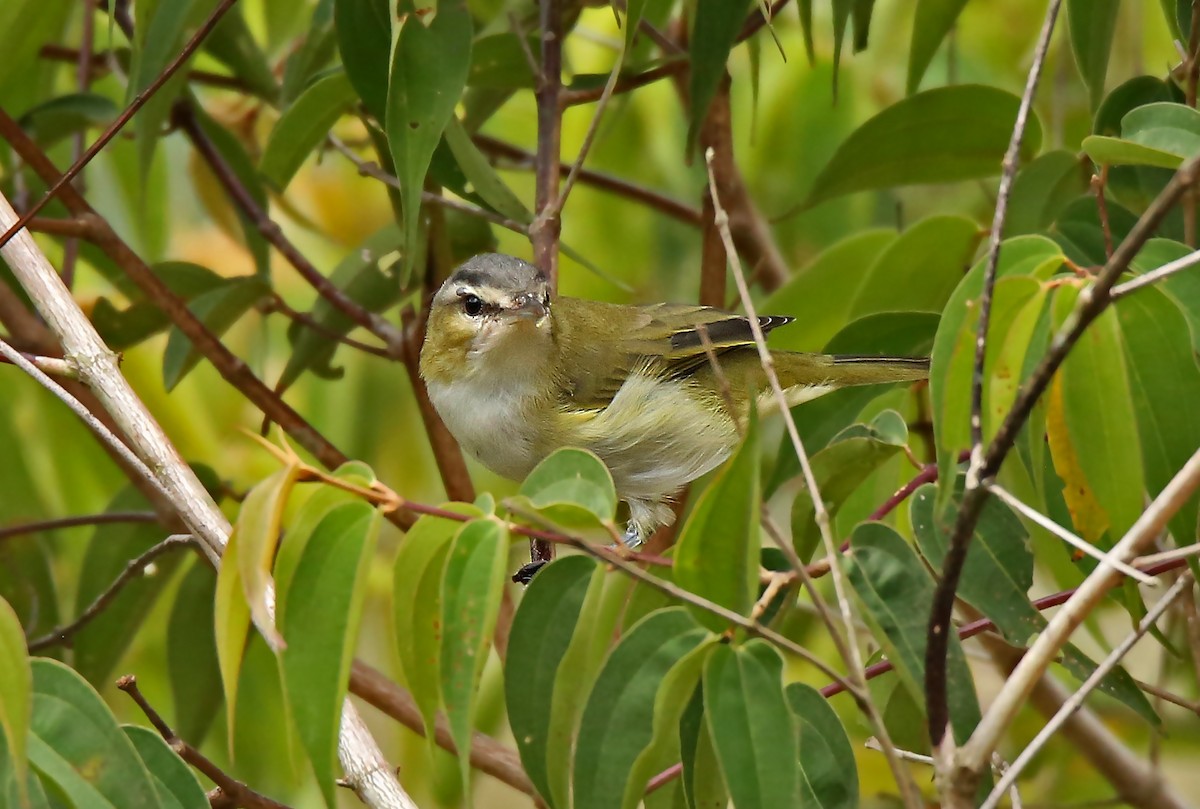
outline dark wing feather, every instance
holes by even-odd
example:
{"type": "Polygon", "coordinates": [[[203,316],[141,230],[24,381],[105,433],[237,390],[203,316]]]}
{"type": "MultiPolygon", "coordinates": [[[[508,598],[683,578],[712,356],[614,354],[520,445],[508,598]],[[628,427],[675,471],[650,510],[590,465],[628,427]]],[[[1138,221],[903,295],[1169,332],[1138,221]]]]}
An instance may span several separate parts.
{"type": "MultiPolygon", "coordinates": [[[[710,307],[673,304],[659,304],[644,306],[615,306],[561,297],[554,305],[565,315],[560,322],[564,330],[579,322],[586,325],[565,342],[572,356],[564,357],[567,388],[572,406],[590,409],[607,407],[630,374],[643,369],[674,379],[684,378],[707,366],[709,361],[700,332],[703,327],[716,356],[754,345],[753,333],[749,318],[710,307]],[[591,317],[573,316],[570,310],[580,306],[588,306],[591,317]],[[596,316],[601,306],[605,316],[596,316]]],[[[792,318],[770,316],[757,318],[764,333],[791,322],[792,318]]]]}

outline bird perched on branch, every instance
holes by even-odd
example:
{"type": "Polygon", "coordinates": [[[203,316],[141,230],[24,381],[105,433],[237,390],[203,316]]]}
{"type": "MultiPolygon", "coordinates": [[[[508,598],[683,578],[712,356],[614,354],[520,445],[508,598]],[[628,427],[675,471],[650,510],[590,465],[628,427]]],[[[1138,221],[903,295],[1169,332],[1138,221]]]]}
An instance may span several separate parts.
{"type": "MultiPolygon", "coordinates": [[[[635,547],[674,517],[668,501],[684,485],[718,466],[731,455],[739,440],[738,424],[748,416],[751,399],[766,410],[774,404],[747,317],[708,307],[672,304],[620,305],[552,295],[546,278],[537,268],[512,256],[484,253],[465,262],[443,284],[432,301],[419,367],[433,405],[460,445],[498,475],[521,480],[543,459],[560,447],[579,447],[595,453],[610,469],[618,496],[628,504],[630,519],[625,541],[635,547]]],[[[928,373],[928,359],[850,356],[773,351],[773,363],[790,406],[844,386],[924,379],[928,373]]],[[[763,333],[791,322],[788,317],[759,317],[763,333]]]]}

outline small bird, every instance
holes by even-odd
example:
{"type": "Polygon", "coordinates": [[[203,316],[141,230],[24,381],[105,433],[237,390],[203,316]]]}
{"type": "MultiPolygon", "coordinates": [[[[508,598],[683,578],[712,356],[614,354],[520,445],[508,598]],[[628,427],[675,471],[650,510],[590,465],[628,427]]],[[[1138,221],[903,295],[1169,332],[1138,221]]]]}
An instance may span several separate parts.
{"type": "MultiPolygon", "coordinates": [[[[561,447],[579,447],[595,453],[610,469],[618,496],[629,505],[627,544],[635,547],[674,518],[669,499],[685,485],[721,464],[735,449],[752,400],[763,410],[775,403],[759,358],[748,318],[711,307],[678,304],[622,305],[552,295],[545,275],[525,261],[504,254],[483,254],[466,261],[445,281],[433,298],[419,367],[433,405],[460,445],[492,471],[513,479],[522,479],[543,459],[561,447]],[[703,328],[721,373],[716,372],[700,333],[703,328]]],[[[771,357],[790,406],[844,386],[925,379],[929,373],[927,358],[845,356],[774,351],[771,357]]],[[[787,317],[759,317],[763,333],[792,321],[787,317]]]]}

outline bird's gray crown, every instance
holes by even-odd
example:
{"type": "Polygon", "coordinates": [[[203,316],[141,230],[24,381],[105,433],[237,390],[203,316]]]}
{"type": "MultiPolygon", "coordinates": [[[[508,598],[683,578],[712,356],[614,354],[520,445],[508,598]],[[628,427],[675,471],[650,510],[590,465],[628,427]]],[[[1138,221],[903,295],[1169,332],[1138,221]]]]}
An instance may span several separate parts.
{"type": "Polygon", "coordinates": [[[496,253],[485,253],[473,257],[461,265],[450,277],[448,285],[467,285],[477,288],[488,287],[502,290],[525,291],[544,284],[546,279],[543,273],[531,264],[509,255],[496,253]]]}

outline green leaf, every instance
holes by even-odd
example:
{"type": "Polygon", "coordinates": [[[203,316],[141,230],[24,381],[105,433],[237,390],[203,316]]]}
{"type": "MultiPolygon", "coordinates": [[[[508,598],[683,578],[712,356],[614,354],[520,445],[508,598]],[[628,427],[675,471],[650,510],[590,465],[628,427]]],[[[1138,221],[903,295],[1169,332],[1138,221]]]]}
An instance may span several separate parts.
{"type": "MultiPolygon", "coordinates": [[[[258,276],[248,276],[228,280],[218,288],[198,295],[189,304],[189,309],[217,337],[222,335],[260,300],[270,293],[270,287],[258,276]]],[[[177,328],[172,327],[163,356],[163,383],[169,392],[195,367],[202,356],[183,332],[177,328]]]]}
{"type": "Polygon", "coordinates": [[[133,745],[152,777],[159,800],[159,805],[166,809],[207,809],[210,805],[206,794],[196,777],[175,751],[171,749],[158,733],[147,728],[124,724],[121,729],[133,745]]]}
{"type": "Polygon", "coordinates": [[[703,688],[702,682],[697,686],[679,723],[679,741],[682,771],[680,778],[687,808],[694,809],[701,807],[728,807],[728,790],[723,778],[704,711],[703,688]]]}
{"type": "Polygon", "coordinates": [[[799,735],[799,805],[817,807],[821,809],[855,809],[859,804],[858,775],[853,751],[842,723],[826,699],[818,691],[802,683],[791,683],[785,689],[788,705],[798,725],[799,735]]]}
{"type": "Polygon", "coordinates": [[[1138,76],[1124,82],[1109,93],[1096,112],[1093,124],[1092,135],[1121,135],[1121,121],[1127,113],[1136,108],[1148,104],[1175,100],[1173,96],[1171,86],[1156,76],[1138,76]]]}
{"type": "MultiPolygon", "coordinates": [[[[893,410],[881,414],[871,426],[855,425],[837,436],[828,446],[812,455],[811,464],[821,497],[832,520],[852,493],[888,460],[896,456],[907,443],[907,432],[902,418],[893,410]],[[900,428],[899,435],[889,429],[897,420],[900,428]]],[[[822,539],[815,518],[813,499],[806,487],[798,492],[793,502],[791,519],[793,543],[802,561],[807,563],[822,539]]]]}
{"type": "Polygon", "coordinates": [[[689,55],[691,67],[689,85],[690,110],[686,152],[691,153],[696,143],[702,123],[726,73],[726,63],[748,11],[751,0],[697,0],[689,45],[689,55]]]}
{"type": "MultiPolygon", "coordinates": [[[[425,722],[426,738],[433,739],[435,717],[440,703],[440,651],[442,644],[442,599],[441,584],[450,545],[463,523],[434,516],[422,516],[408,532],[398,550],[394,565],[393,594],[394,624],[401,670],[425,722]]],[[[482,517],[483,513],[470,504],[450,503],[441,507],[470,517],[482,517]]]]}
{"type": "MultiPolygon", "coordinates": [[[[171,325],[171,320],[157,305],[145,300],[138,300],[120,311],[106,298],[101,297],[96,302],[90,316],[92,323],[110,348],[120,351],[141,342],[171,325]]],[[[227,284],[228,280],[202,265],[181,261],[169,261],[155,264],[150,268],[174,295],[189,302],[199,295],[227,284]]]]}
{"type": "Polygon", "coordinates": [[[519,493],[529,499],[532,506],[538,509],[547,509],[554,506],[572,506],[584,509],[603,522],[611,522],[614,516],[617,499],[611,474],[602,461],[594,454],[583,449],[565,448],[556,451],[538,464],[521,485],[519,493]]]}
{"type": "Polygon", "coordinates": [[[185,574],[174,599],[167,629],[167,671],[173,697],[172,725],[180,736],[196,747],[203,742],[222,703],[221,674],[217,659],[214,631],[214,606],[216,587],[216,574],[205,561],[196,559],[185,574]]]}
{"type": "Polygon", "coordinates": [[[267,592],[271,585],[271,568],[276,555],[283,514],[299,473],[297,466],[291,465],[282,468],[252,488],[242,503],[234,529],[239,547],[238,559],[244,596],[250,608],[251,617],[256,627],[274,650],[285,644],[278,632],[267,605],[267,592]]]}
{"type": "MultiPolygon", "coordinates": [[[[507,528],[495,519],[478,519],[463,526],[456,535],[449,551],[442,582],[442,625],[444,629],[440,659],[440,681],[442,698],[456,748],[462,752],[470,749],[479,682],[488,655],[506,581],[506,567],[509,545],[507,528]]],[[[459,756],[464,789],[467,785],[471,768],[469,755],[464,754],[459,756]]]]}
{"type": "MultiPolygon", "coordinates": [[[[528,58],[518,35],[512,32],[503,32],[480,37],[473,44],[470,68],[467,83],[469,87],[509,90],[535,88],[535,78],[530,68],[528,58]]],[[[530,37],[526,39],[531,52],[536,52],[538,45],[536,38],[530,37]]]]}
{"type": "MultiPolygon", "coordinates": [[[[1200,444],[1200,422],[1178,403],[1200,400],[1200,380],[1186,319],[1174,302],[1158,289],[1144,289],[1119,301],[1116,307],[1143,461],[1146,487],[1151,497],[1157,496],[1200,444]]],[[[1182,546],[1196,541],[1200,504],[1194,493],[1168,523],[1177,543],[1182,546]]]]}
{"type": "Polygon", "coordinates": [[[29,742],[30,763],[43,779],[53,784],[74,805],[92,807],[157,807],[159,803],[151,777],[132,743],[121,730],[115,718],[97,693],[75,672],[63,664],[45,657],[32,660],[33,706],[29,742]]]}
{"type": "Polygon", "coordinates": [[[358,500],[336,506],[316,524],[287,583],[288,599],[280,598],[278,605],[279,627],[288,645],[279,655],[282,679],[297,732],[307,752],[327,806],[335,806],[338,733],[366,592],[366,577],[380,526],[380,513],[368,503],[358,500]]]}
{"type": "Polygon", "coordinates": [[[1097,109],[1104,95],[1104,85],[1120,7],[1120,0],[1067,0],[1067,18],[1071,46],[1077,67],[1089,91],[1092,107],[1097,109]]]}
{"type": "Polygon", "coordinates": [[[0,7],[0,50],[5,56],[0,65],[0,95],[11,89],[9,82],[27,81],[30,67],[37,62],[39,50],[45,42],[59,42],[70,19],[73,6],[68,0],[58,0],[48,3],[43,0],[6,0],[0,7]]]}
{"type": "Polygon", "coordinates": [[[295,477],[295,467],[285,467],[255,486],[244,500],[224,551],[217,577],[214,611],[215,636],[218,660],[226,703],[229,747],[233,748],[239,677],[252,615],[260,622],[260,632],[270,632],[277,646],[281,641],[266,609],[265,594],[269,578],[269,566],[274,556],[282,513],[295,477]]]}
{"type": "MultiPolygon", "coordinates": [[[[968,427],[964,414],[969,413],[969,369],[973,361],[974,331],[978,311],[977,301],[982,289],[986,256],[968,272],[950,298],[942,314],[932,352],[930,391],[940,481],[952,481],[958,453],[967,446],[968,427]]],[[[1063,262],[1062,248],[1043,236],[1020,236],[1002,242],[997,271],[998,278],[1026,275],[1045,277],[1054,272],[1063,262]]]]}
{"type": "MultiPolygon", "coordinates": [[[[822,202],[852,192],[915,184],[941,183],[989,177],[999,173],[1020,102],[1016,96],[996,88],[980,85],[960,85],[929,90],[912,96],[886,108],[850,135],[818,176],[803,207],[810,208],[822,202]]],[[[1028,161],[1037,153],[1042,132],[1035,117],[1029,123],[1022,145],[1021,158],[1028,161]]]]}
{"type": "Polygon", "coordinates": [[[385,118],[389,145],[400,183],[404,209],[405,257],[406,268],[410,271],[415,265],[414,245],[419,243],[419,215],[421,194],[431,159],[465,86],[470,62],[473,23],[465,0],[442,0],[428,28],[417,15],[409,15],[400,33],[390,70],[385,118]]]}
{"type": "Polygon", "coordinates": [[[1177,168],[1183,161],[1200,153],[1200,112],[1184,104],[1163,102],[1145,104],[1129,111],[1121,121],[1122,138],[1092,136],[1084,139],[1081,146],[1095,162],[1102,165],[1125,164],[1156,166],[1172,169],[1177,168]]]}
{"type": "MultiPolygon", "coordinates": [[[[284,538],[275,557],[274,570],[277,603],[281,604],[288,600],[296,571],[306,551],[308,541],[321,523],[335,508],[349,502],[362,502],[359,496],[336,485],[320,485],[290,519],[284,538]]],[[[332,475],[345,483],[368,490],[377,481],[373,471],[367,464],[357,461],[348,461],[337,468],[332,475]]]]}
{"type": "Polygon", "coordinates": [[[523,203],[501,178],[485,155],[478,149],[456,117],[451,117],[444,134],[445,141],[459,167],[479,197],[490,207],[498,213],[517,222],[528,225],[532,220],[532,215],[523,203]]]}
{"type": "MultiPolygon", "coordinates": [[[[652,613],[625,634],[602,667],[583,714],[574,756],[574,809],[631,809],[643,793],[645,782],[630,777],[640,756],[655,740],[660,689],[671,670],[710,636],[683,608],[673,607],[652,613]]],[[[690,687],[680,691],[684,700],[693,692],[690,687]]]]}
{"type": "Polygon", "coordinates": [[[917,0],[916,9],[909,55],[906,92],[910,95],[916,92],[924,75],[946,36],[952,30],[957,19],[966,4],[966,0],[917,0]]]}
{"type": "MultiPolygon", "coordinates": [[[[1160,290],[1172,300],[1184,315],[1189,327],[1193,349],[1196,353],[1200,353],[1200,276],[1193,272],[1180,272],[1172,275],[1162,281],[1159,285],[1160,290]]],[[[1165,239],[1150,239],[1131,263],[1131,267],[1140,273],[1144,273],[1189,254],[1193,250],[1186,245],[1165,239]]]]}
{"type": "Polygon", "coordinates": [[[1006,238],[1045,231],[1070,202],[1088,191],[1090,167],[1086,172],[1077,154],[1064,150],[1054,150],[1040,155],[1020,170],[1014,182],[1004,233],[1006,238]]]}
{"type": "Polygon", "coordinates": [[[22,115],[18,121],[22,129],[37,141],[41,148],[46,149],[67,137],[90,128],[102,128],[110,124],[121,111],[111,99],[94,93],[69,93],[54,97],[31,108],[22,115]]]}
{"type": "Polygon", "coordinates": [[[560,665],[575,635],[584,602],[599,569],[599,563],[587,556],[570,556],[558,560],[540,571],[527,588],[513,622],[510,634],[505,675],[506,703],[510,726],[524,767],[539,794],[552,807],[559,806],[550,785],[548,762],[553,689],[560,665]]]}
{"type": "Polygon", "coordinates": [[[280,88],[266,55],[260,46],[246,21],[242,6],[235,6],[226,12],[205,40],[202,46],[207,53],[229,69],[233,76],[241,80],[252,93],[269,102],[274,102],[279,96],[280,88]]]}
{"type": "MultiPolygon", "coordinates": [[[[1085,331],[1062,365],[1061,372],[1063,401],[1069,438],[1088,484],[1107,516],[1112,541],[1124,535],[1141,514],[1143,505],[1143,467],[1135,414],[1117,314],[1110,309],[1101,314],[1085,331]]],[[[1060,324],[1075,301],[1075,294],[1064,294],[1065,287],[1058,290],[1054,302],[1055,324],[1060,324]]]]}
{"type": "Polygon", "coordinates": [[[880,254],[897,239],[897,233],[890,229],[871,229],[856,234],[836,243],[822,252],[791,279],[764,300],[760,311],[793,316],[797,321],[788,328],[773,331],[768,339],[772,348],[787,350],[813,350],[823,345],[847,322],[851,305],[866,276],[880,254]]]}
{"type": "MultiPolygon", "coordinates": [[[[1009,644],[1027,648],[1046,625],[1046,620],[1030,602],[1027,593],[1033,582],[1034,559],[1029,547],[1029,537],[1019,519],[996,498],[989,498],[974,531],[960,581],[958,595],[993,621],[1009,644]]],[[[913,530],[922,555],[935,570],[941,570],[961,495],[961,484],[948,510],[937,513],[935,486],[925,484],[913,496],[910,507],[913,530]]],[[[1153,725],[1158,725],[1160,720],[1136,682],[1119,666],[1102,679],[1098,689],[1128,706],[1153,725]]],[[[1063,649],[1063,665],[1079,681],[1085,680],[1096,668],[1096,664],[1071,643],[1063,649]]]]}
{"type": "Polygon", "coordinates": [[[704,701],[710,734],[734,805],[740,807],[781,807],[798,805],[797,761],[798,757],[796,724],[784,694],[782,682],[783,659],[771,645],[759,639],[753,639],[741,646],[717,645],[710,654],[704,672],[704,701]]]}
{"type": "MultiPolygon", "coordinates": [[[[761,502],[760,466],[758,456],[758,418],[752,409],[743,442],[733,456],[718,473],[698,500],[682,529],[675,550],[673,571],[676,583],[686,589],[743,615],[748,615],[756,597],[761,539],[759,530],[761,502]]],[[[693,612],[700,623],[717,632],[723,631],[727,625],[726,621],[706,611],[694,608],[693,612]]]]}
{"type": "MultiPolygon", "coordinates": [[[[937,314],[916,312],[885,312],[866,316],[847,325],[824,346],[825,353],[858,354],[879,354],[899,356],[928,356],[939,321],[937,314]]],[[[873,401],[896,386],[890,385],[846,387],[791,409],[806,450],[811,455],[821,451],[873,401]]],[[[780,486],[800,473],[800,466],[789,436],[783,435],[781,440],[777,463],[766,488],[767,496],[771,496],[780,486]]]]}
{"type": "MultiPolygon", "coordinates": [[[[241,185],[262,211],[269,211],[268,196],[257,169],[241,140],[232,131],[209,116],[198,102],[192,102],[193,114],[200,128],[241,185]]],[[[247,248],[255,261],[256,275],[268,283],[270,276],[269,257],[270,248],[256,220],[238,206],[234,206],[247,248]]],[[[205,194],[203,183],[198,181],[199,198],[214,220],[219,223],[228,218],[229,198],[223,190],[215,194],[205,194]]],[[[196,179],[211,177],[211,183],[216,184],[216,178],[205,163],[198,163],[197,168],[201,173],[196,179]]]]}
{"type": "Polygon", "coordinates": [[[882,251],[866,274],[850,308],[851,318],[882,311],[927,311],[940,312],[969,264],[983,234],[973,220],[963,216],[931,216],[914,224],[902,233],[882,251]]]}
{"type": "MultiPolygon", "coordinates": [[[[181,553],[173,552],[159,558],[152,573],[142,575],[128,582],[105,609],[73,637],[74,668],[97,688],[107,684],[115,668],[183,557],[181,553]]],[[[162,526],[152,523],[114,523],[95,527],[87,546],[75,598],[74,615],[82,614],[124,571],[129,562],[163,540],[165,535],[162,526]]],[[[119,492],[107,506],[106,511],[116,512],[149,508],[145,499],[133,486],[127,486],[119,492]]]]}
{"type": "MultiPolygon", "coordinates": [[[[404,286],[396,271],[399,261],[398,251],[403,250],[403,237],[396,224],[388,224],[368,238],[357,249],[350,251],[329,276],[330,282],[350,299],[369,311],[378,313],[388,308],[403,296],[404,286]]],[[[325,378],[340,378],[342,370],[331,365],[332,358],[340,344],[329,335],[345,336],[359,325],[324,297],[318,296],[308,315],[321,327],[320,331],[295,323],[289,326],[288,335],[292,350],[277,385],[280,390],[289,388],[306,369],[313,368],[315,373],[325,378]]]]}
{"type": "MultiPolygon", "coordinates": [[[[137,95],[146,90],[180,53],[185,42],[216,5],[216,0],[179,0],[175,2],[160,2],[147,5],[147,11],[138,13],[135,23],[136,36],[129,76],[127,101],[132,102],[137,95]]],[[[138,111],[133,123],[138,152],[138,166],[143,177],[147,174],[157,142],[173,105],[186,85],[189,66],[195,58],[194,53],[177,71],[138,111]]]]}
{"type": "Polygon", "coordinates": [[[25,635],[18,616],[6,600],[0,599],[0,728],[1,734],[7,741],[7,750],[18,785],[25,785],[27,766],[26,740],[30,722],[32,681],[31,666],[27,652],[25,635]]]}
{"type": "Polygon", "coordinates": [[[389,67],[391,63],[392,43],[391,3],[387,0],[334,0],[334,18],[338,45],[347,75],[371,115],[380,123],[386,119],[389,67]]]}
{"type": "MultiPolygon", "coordinates": [[[[851,538],[851,555],[846,574],[863,608],[863,617],[873,629],[873,635],[882,646],[898,674],[920,705],[924,705],[925,656],[929,615],[932,604],[933,582],[911,547],[892,529],[881,523],[863,523],[856,527],[851,538]]],[[[971,676],[961,645],[955,635],[949,639],[947,662],[947,699],[953,735],[958,744],[965,742],[980,719],[980,711],[971,676]]]]}
{"type": "Polygon", "coordinates": [[[1153,166],[1174,169],[1179,167],[1184,159],[1180,155],[1119,138],[1100,136],[1090,136],[1083,139],[1081,147],[1091,160],[1100,165],[1132,165],[1153,166]]]}
{"type": "Polygon", "coordinates": [[[285,189],[308,155],[322,144],[333,125],[351,106],[356,94],[345,72],[340,71],[322,77],[306,88],[278,120],[269,137],[260,162],[260,170],[265,179],[277,190],[285,189]]]}
{"type": "MultiPolygon", "coordinates": [[[[334,0],[318,0],[307,25],[307,32],[302,44],[291,53],[284,65],[280,102],[286,105],[291,104],[308,85],[316,73],[330,63],[337,46],[337,39],[334,24],[334,0]]],[[[298,19],[290,2],[287,7],[287,22],[298,19]]],[[[381,75],[386,75],[386,51],[382,63],[381,75]]],[[[368,8],[368,3],[353,3],[355,7],[368,8]]],[[[359,85],[352,81],[361,98],[359,85]]],[[[271,22],[268,18],[268,28],[271,22]]]]}

